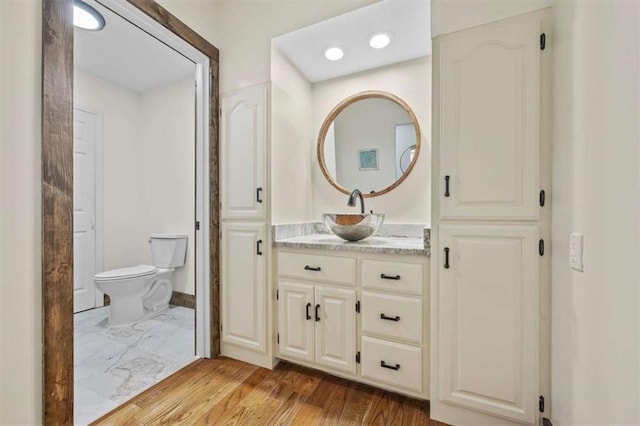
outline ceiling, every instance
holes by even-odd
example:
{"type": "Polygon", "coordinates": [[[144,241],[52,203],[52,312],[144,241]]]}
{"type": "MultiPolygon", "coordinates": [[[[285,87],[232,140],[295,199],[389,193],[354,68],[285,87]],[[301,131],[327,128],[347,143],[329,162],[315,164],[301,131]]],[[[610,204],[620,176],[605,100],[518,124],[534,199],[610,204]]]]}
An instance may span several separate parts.
{"type": "Polygon", "coordinates": [[[318,82],[424,56],[431,54],[430,23],[430,0],[385,0],[272,39],[274,46],[313,83],[318,82]],[[369,36],[380,31],[390,33],[392,38],[388,47],[381,49],[372,49],[368,43],[369,36]],[[340,46],[344,52],[344,57],[337,61],[329,61],[324,56],[325,49],[331,46],[340,46]]]}
{"type": "Polygon", "coordinates": [[[110,82],[137,92],[142,92],[191,77],[195,77],[195,64],[191,61],[113,12],[92,0],[84,0],[102,14],[106,22],[104,29],[100,31],[74,30],[74,58],[75,66],[110,82]]]}

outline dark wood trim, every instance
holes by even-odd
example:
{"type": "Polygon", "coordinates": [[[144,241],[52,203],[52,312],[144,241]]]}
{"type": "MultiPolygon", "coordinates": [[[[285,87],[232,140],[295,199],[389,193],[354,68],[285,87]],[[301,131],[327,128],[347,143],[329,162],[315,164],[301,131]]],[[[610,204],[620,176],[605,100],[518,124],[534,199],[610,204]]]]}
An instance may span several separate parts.
{"type": "Polygon", "coordinates": [[[43,415],[45,423],[65,425],[73,423],[73,136],[73,49],[72,0],[48,0],[43,2],[42,37],[42,236],[43,368],[43,415]]]}
{"type": "Polygon", "coordinates": [[[179,292],[173,291],[169,304],[194,309],[196,308],[196,300],[195,295],[179,292]]]}
{"type": "MultiPolygon", "coordinates": [[[[42,20],[42,228],[43,368],[43,424],[73,425],[73,49],[72,0],[44,0],[42,20]]],[[[210,131],[209,135],[210,165],[210,232],[211,350],[212,356],[218,356],[220,351],[219,312],[219,217],[218,160],[219,56],[218,49],[152,0],[126,0],[210,58],[210,131]]]]}

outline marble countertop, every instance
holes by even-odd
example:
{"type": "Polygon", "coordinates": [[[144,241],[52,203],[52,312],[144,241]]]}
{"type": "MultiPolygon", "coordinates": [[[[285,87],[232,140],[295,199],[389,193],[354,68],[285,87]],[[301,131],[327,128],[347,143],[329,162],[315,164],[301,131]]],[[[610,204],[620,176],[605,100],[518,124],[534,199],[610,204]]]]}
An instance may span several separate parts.
{"type": "Polygon", "coordinates": [[[383,254],[430,256],[430,229],[420,225],[390,225],[386,228],[383,227],[379,233],[366,239],[355,242],[349,242],[327,232],[322,224],[295,224],[291,225],[273,225],[273,246],[280,247],[310,249],[318,249],[336,251],[350,251],[383,254]]]}

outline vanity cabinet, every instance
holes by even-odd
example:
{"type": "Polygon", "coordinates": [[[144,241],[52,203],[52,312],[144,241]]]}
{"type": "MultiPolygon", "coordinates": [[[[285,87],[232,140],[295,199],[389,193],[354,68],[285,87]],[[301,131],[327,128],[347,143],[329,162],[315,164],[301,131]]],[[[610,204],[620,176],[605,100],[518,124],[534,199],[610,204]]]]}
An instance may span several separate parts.
{"type": "Polygon", "coordinates": [[[428,398],[428,300],[426,288],[429,268],[428,257],[378,254],[355,252],[328,254],[320,250],[280,248],[276,254],[278,323],[277,328],[277,357],[350,379],[423,399],[428,398]]]}
{"type": "Polygon", "coordinates": [[[278,296],[279,314],[279,341],[280,353],[338,370],[353,373],[355,372],[356,338],[355,314],[356,298],[355,290],[284,281],[279,284],[278,296]]]}

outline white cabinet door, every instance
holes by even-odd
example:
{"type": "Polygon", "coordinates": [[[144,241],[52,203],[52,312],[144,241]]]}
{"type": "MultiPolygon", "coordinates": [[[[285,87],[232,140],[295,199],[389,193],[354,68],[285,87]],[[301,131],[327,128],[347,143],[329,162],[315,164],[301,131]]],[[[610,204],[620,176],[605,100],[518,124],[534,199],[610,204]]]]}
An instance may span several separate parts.
{"type": "Polygon", "coordinates": [[[266,224],[238,223],[224,223],[220,226],[222,231],[221,246],[221,303],[222,325],[222,343],[236,345],[262,352],[266,352],[266,329],[267,325],[265,289],[266,265],[265,259],[266,253],[266,224]]]}
{"type": "Polygon", "coordinates": [[[315,321],[314,314],[314,289],[313,285],[292,282],[280,280],[278,284],[279,299],[278,304],[279,312],[278,316],[279,322],[278,328],[279,332],[279,353],[284,356],[293,357],[310,362],[314,362],[314,325],[315,321]]]}
{"type": "Polygon", "coordinates": [[[266,218],[266,162],[268,86],[260,85],[243,89],[221,99],[221,109],[222,113],[221,126],[220,164],[221,174],[221,219],[251,219],[260,220],[266,218]]]}
{"type": "Polygon", "coordinates": [[[314,308],[315,326],[315,363],[334,369],[351,373],[355,373],[356,334],[355,317],[355,309],[356,297],[355,290],[340,289],[336,288],[315,286],[315,304],[314,308]]]}
{"type": "Polygon", "coordinates": [[[534,423],[537,417],[538,361],[538,284],[539,280],[538,227],[533,225],[439,225],[440,270],[439,277],[438,357],[439,401],[520,422],[534,423]]]}
{"type": "Polygon", "coordinates": [[[540,57],[540,21],[537,16],[526,16],[502,21],[441,37],[438,43],[439,49],[439,103],[438,139],[440,148],[441,218],[538,219],[539,161],[540,57]]]}

